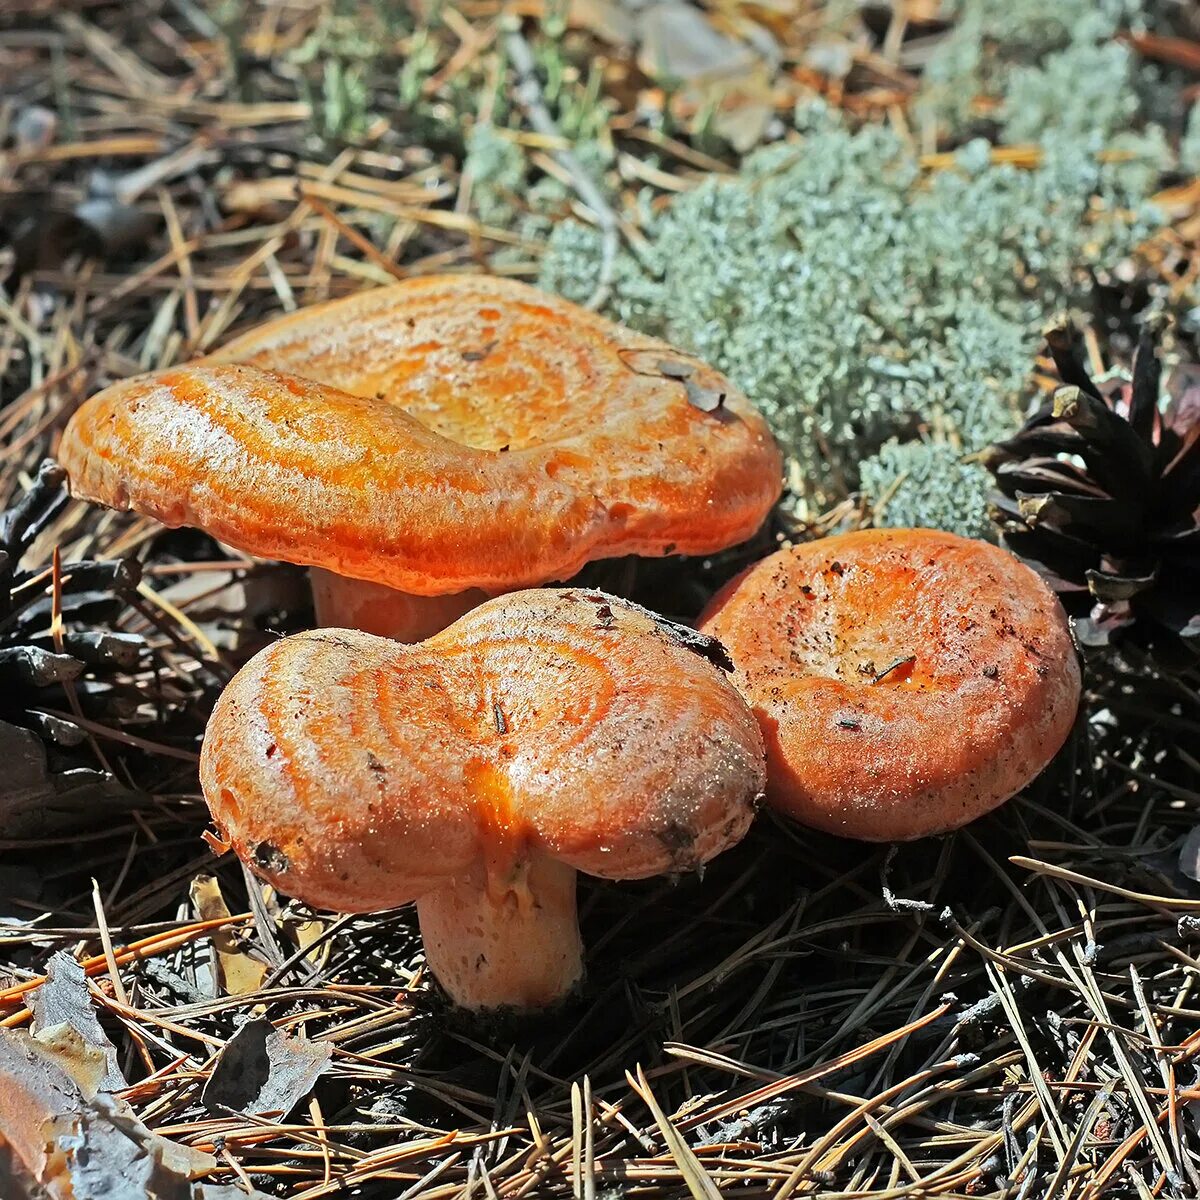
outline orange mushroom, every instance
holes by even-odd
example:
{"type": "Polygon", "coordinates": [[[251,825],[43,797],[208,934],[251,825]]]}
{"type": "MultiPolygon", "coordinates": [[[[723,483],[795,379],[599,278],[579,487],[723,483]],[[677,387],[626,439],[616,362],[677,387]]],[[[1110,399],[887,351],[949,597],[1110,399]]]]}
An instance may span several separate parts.
{"type": "Polygon", "coordinates": [[[515,281],[470,276],[419,279],[311,308],[265,325],[196,365],[147,375],[113,385],[85,403],[67,426],[59,452],[75,496],[150,515],[168,525],[195,524],[238,549],[313,567],[318,620],[413,641],[433,633],[489,594],[571,577],[591,559],[632,554],[709,553],[752,536],[781,492],[781,458],[764,421],[726,379],[694,358],[515,281]]]}
{"type": "Polygon", "coordinates": [[[1040,773],[1064,743],[1075,719],[1080,695],[1080,672],[1065,613],[1047,585],[1009,553],[989,544],[929,529],[869,530],[826,538],[778,552],[749,569],[717,595],[701,620],[701,628],[726,644],[736,665],[734,681],[758,715],[768,752],[768,802],[811,827],[868,841],[911,840],[961,827],[1016,794],[1040,773]]]}
{"type": "Polygon", "coordinates": [[[315,630],[275,643],[246,664],[221,696],[206,731],[200,765],[203,791],[222,836],[248,865],[282,891],[322,908],[366,912],[415,901],[429,966],[451,997],[465,1008],[541,1008],[565,996],[582,976],[582,957],[575,902],[576,871],[613,879],[633,879],[696,867],[742,839],[766,780],[761,735],[754,717],[717,665],[724,653],[716,642],[600,592],[539,588],[489,600],[422,644],[406,645],[355,630],[315,630]]]}

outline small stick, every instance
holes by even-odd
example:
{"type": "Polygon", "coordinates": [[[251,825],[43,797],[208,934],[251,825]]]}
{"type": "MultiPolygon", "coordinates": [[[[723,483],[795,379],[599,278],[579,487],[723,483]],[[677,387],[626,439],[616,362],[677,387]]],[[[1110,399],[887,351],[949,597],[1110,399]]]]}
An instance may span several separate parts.
{"type": "MultiPolygon", "coordinates": [[[[125,965],[178,948],[215,928],[248,922],[253,916],[247,912],[228,917],[195,923],[178,930],[164,932],[133,943],[113,953],[113,960],[118,966],[125,965]]],[[[12,1003],[47,982],[47,975],[41,974],[12,986],[0,992],[0,1004],[12,1003]]],[[[102,954],[79,961],[86,975],[91,976],[102,974],[109,970],[109,959],[102,954]]],[[[22,1024],[31,1016],[27,1008],[23,1008],[0,1020],[0,1027],[10,1027],[22,1024]]]]}
{"type": "Polygon", "coordinates": [[[115,996],[122,1005],[128,1005],[128,997],[121,979],[110,933],[99,889],[98,881],[92,877],[92,896],[100,938],[105,960],[115,996]]]}
{"type": "Polygon", "coordinates": [[[409,278],[409,274],[406,270],[390,260],[366,237],[346,222],[311,191],[301,188],[301,197],[303,201],[373,262],[396,279],[402,281],[409,278]]]}

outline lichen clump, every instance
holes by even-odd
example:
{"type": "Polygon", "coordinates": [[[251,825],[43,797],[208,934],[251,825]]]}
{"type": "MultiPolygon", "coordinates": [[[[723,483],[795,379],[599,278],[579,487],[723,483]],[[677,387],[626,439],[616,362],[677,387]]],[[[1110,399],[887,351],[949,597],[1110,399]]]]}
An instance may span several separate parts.
{"type": "MultiPolygon", "coordinates": [[[[979,137],[961,146],[952,169],[930,170],[907,141],[877,125],[854,131],[818,103],[797,112],[793,137],[752,155],[733,179],[711,178],[641,222],[648,241],[619,254],[609,308],[619,320],[692,349],[726,372],[765,410],[794,464],[793,481],[811,507],[862,486],[873,501],[890,494],[879,515],[888,524],[927,523],[964,533],[981,534],[986,474],[961,460],[1012,430],[1019,421],[1040,327],[1052,311],[1083,298],[1089,283],[1083,264],[1118,260],[1153,230],[1159,218],[1146,199],[1165,166],[1164,138],[1154,127],[1120,135],[1120,155],[1107,154],[1116,125],[1127,130],[1139,112],[1136,90],[1112,105],[1055,103],[1054,89],[1071,91],[1073,75],[1061,56],[1078,55],[1094,73],[1087,90],[1125,87],[1134,68],[1127,50],[1111,41],[1116,9],[1100,21],[1064,22],[1040,59],[1031,44],[1014,45],[1010,60],[1025,62],[998,103],[1009,127],[1040,145],[1041,164],[1030,170],[997,162],[992,143],[979,137]],[[1017,120],[1017,87],[1038,100],[1017,120]],[[1096,127],[1080,128],[1089,112],[1096,127]]],[[[540,283],[581,302],[593,293],[600,273],[601,238],[590,226],[562,221],[550,235],[540,283]]],[[[950,60],[930,69],[929,103],[951,78],[963,88],[964,39],[991,37],[991,25],[978,14],[996,5],[965,4],[964,28],[941,52],[950,60]]]]}

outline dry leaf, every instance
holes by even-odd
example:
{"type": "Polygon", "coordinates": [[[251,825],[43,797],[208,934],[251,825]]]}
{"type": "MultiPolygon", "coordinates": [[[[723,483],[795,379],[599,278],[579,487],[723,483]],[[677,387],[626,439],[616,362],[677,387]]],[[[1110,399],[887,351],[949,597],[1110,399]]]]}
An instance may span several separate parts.
{"type": "Polygon", "coordinates": [[[616,46],[629,46],[634,41],[636,34],[636,24],[633,14],[617,0],[571,0],[567,21],[572,28],[586,29],[601,40],[616,46]]]}
{"type": "MultiPolygon", "coordinates": [[[[0,1125],[8,1154],[0,1162],[0,1196],[41,1196],[54,1200],[221,1200],[223,1190],[193,1183],[217,1168],[214,1157],[159,1137],[134,1117],[129,1107],[103,1091],[89,1100],[54,1050],[19,1030],[0,1029],[0,1125]]],[[[252,1200],[267,1200],[260,1192],[252,1200]]]]}
{"type": "Polygon", "coordinates": [[[715,107],[712,120],[713,131],[741,155],[747,153],[762,141],[775,114],[774,95],[763,70],[753,70],[738,82],[713,85],[715,107]]]}
{"type": "Polygon", "coordinates": [[[310,1090],[331,1062],[332,1045],[312,1041],[302,1036],[289,1037],[265,1019],[254,1019],[242,1026],[222,1050],[202,1093],[202,1101],[211,1111],[223,1113],[229,1110],[252,1115],[275,1113],[285,1117],[310,1090]]]}
{"type": "Polygon", "coordinates": [[[640,48],[638,58],[639,67],[649,77],[657,80],[691,82],[703,78],[726,77],[748,70],[759,60],[757,54],[746,45],[717,31],[709,22],[703,11],[677,0],[667,0],[649,7],[639,15],[640,48]]]}
{"type": "MultiPolygon", "coordinates": [[[[238,936],[230,926],[214,929],[211,939],[215,952],[218,989],[229,995],[246,995],[259,990],[268,971],[267,965],[252,957],[242,947],[238,936]]],[[[194,877],[190,891],[192,903],[200,920],[214,920],[228,918],[231,914],[215,877],[204,874],[194,877]]]]}
{"type": "Polygon", "coordinates": [[[65,1050],[70,1044],[61,1031],[72,1030],[79,1038],[79,1047],[73,1051],[79,1056],[81,1069],[86,1062],[88,1071],[87,1081],[75,1072],[71,1072],[89,1096],[99,1090],[115,1091],[128,1086],[118,1064],[116,1049],[100,1025],[82,966],[64,950],[51,956],[46,971],[47,982],[31,994],[30,1004],[33,1014],[34,1037],[45,1045],[57,1045],[65,1050]]]}
{"type": "MultiPolygon", "coordinates": [[[[306,950],[318,943],[325,932],[326,926],[324,921],[312,915],[302,915],[291,906],[283,911],[281,922],[284,932],[298,948],[306,950]]],[[[305,956],[306,961],[316,964],[324,961],[330,953],[331,943],[327,941],[320,945],[316,953],[305,956]]]]}

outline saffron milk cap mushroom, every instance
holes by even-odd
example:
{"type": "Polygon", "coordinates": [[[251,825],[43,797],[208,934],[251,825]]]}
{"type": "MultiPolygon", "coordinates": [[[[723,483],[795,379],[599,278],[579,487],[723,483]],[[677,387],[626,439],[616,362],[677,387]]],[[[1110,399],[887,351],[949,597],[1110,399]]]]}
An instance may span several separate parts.
{"type": "Polygon", "coordinates": [[[1045,768],[1073,728],[1080,696],[1080,670],[1066,615],[1045,582],[1008,552],[990,544],[930,529],[867,530],[825,538],[778,552],[750,568],[719,592],[701,619],[701,628],[726,644],[736,667],[733,679],[760,719],[768,754],[768,803],[811,827],[867,841],[911,840],[961,827],[1019,792],[1045,768]]]}
{"type": "Polygon", "coordinates": [[[420,640],[491,594],[569,578],[596,557],[712,552],[752,536],[781,492],[781,457],[763,419],[723,376],[686,354],[521,283],[484,277],[450,276],[414,280],[303,310],[248,333],[205,361],[116,383],[84,403],[65,429],[59,452],[75,496],[153,516],[167,525],[196,525],[242,551],[312,566],[319,624],[352,626],[404,640],[420,640]]]}
{"type": "Polygon", "coordinates": [[[221,835],[250,867],[282,891],[319,907],[359,913],[415,901],[429,966],[454,1001],[469,1009],[540,1009],[564,997],[583,974],[575,895],[576,872],[624,881],[697,867],[743,838],[766,781],[762,742],[756,720],[717,664],[724,656],[719,644],[601,592],[538,588],[489,600],[422,644],[403,644],[356,630],[317,629],[275,643],[252,659],[227,686],[208,724],[201,759],[202,788],[221,835]]]}

